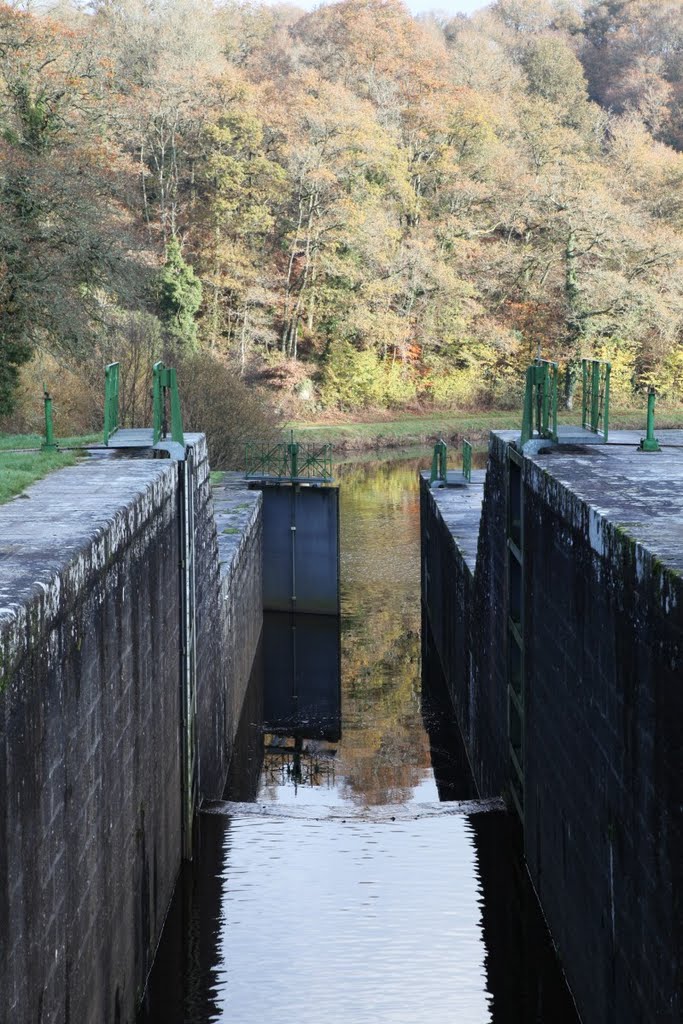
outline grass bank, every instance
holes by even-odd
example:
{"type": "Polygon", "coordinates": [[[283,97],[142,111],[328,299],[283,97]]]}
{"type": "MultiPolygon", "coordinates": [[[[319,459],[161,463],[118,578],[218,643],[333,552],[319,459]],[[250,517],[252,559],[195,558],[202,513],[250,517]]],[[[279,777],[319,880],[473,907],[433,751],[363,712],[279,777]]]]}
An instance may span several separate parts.
{"type": "MultiPolygon", "coordinates": [[[[357,452],[378,449],[432,444],[441,437],[452,445],[459,444],[464,437],[476,445],[486,444],[491,429],[521,429],[521,410],[508,411],[492,410],[483,413],[460,412],[444,412],[425,414],[404,414],[394,419],[366,419],[335,421],[329,419],[316,421],[293,421],[287,424],[287,430],[293,430],[297,440],[333,444],[336,452],[357,452]]],[[[611,410],[610,429],[642,429],[645,433],[645,408],[611,410]]],[[[656,429],[683,428],[683,409],[657,409],[656,429]]],[[[561,413],[558,419],[561,424],[580,423],[580,413],[561,413]]]]}
{"type": "Polygon", "coordinates": [[[394,419],[359,420],[355,421],[294,421],[287,424],[287,430],[293,430],[297,440],[334,444],[335,450],[348,452],[429,444],[442,437],[453,444],[462,437],[475,441],[484,439],[492,428],[503,429],[516,427],[516,417],[515,413],[495,411],[490,413],[432,413],[424,415],[405,414],[394,419]]]}
{"type": "Polygon", "coordinates": [[[0,438],[0,504],[6,502],[20,494],[31,484],[58,469],[75,464],[78,458],[77,447],[90,443],[97,439],[96,435],[59,439],[59,445],[73,449],[44,451],[40,449],[43,439],[40,435],[14,435],[2,434],[0,438]],[[10,449],[36,449],[19,451],[10,449]]]}

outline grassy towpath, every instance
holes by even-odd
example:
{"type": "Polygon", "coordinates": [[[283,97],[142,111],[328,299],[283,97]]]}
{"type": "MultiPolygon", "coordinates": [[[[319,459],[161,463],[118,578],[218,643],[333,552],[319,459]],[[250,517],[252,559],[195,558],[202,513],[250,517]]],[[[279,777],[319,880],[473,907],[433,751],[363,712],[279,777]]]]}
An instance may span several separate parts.
{"type": "Polygon", "coordinates": [[[516,426],[516,413],[495,411],[490,413],[453,413],[445,412],[420,415],[403,415],[394,419],[367,421],[293,421],[287,424],[287,430],[292,430],[299,441],[330,442],[338,451],[358,451],[429,444],[441,437],[452,443],[463,437],[482,442],[492,428],[504,429],[516,426]]]}
{"type": "Polygon", "coordinates": [[[97,439],[96,435],[59,439],[60,450],[40,450],[43,439],[40,435],[18,435],[0,434],[0,505],[22,493],[28,486],[51,472],[76,463],[78,459],[78,447],[92,442],[97,439]],[[71,450],[61,450],[71,446],[75,447],[71,450]]]}
{"type": "MultiPolygon", "coordinates": [[[[348,452],[431,444],[442,437],[450,444],[458,444],[464,437],[477,446],[486,443],[491,429],[521,429],[521,410],[492,410],[480,413],[444,411],[425,414],[404,414],[394,419],[322,421],[290,421],[285,428],[293,431],[297,440],[333,444],[337,452],[348,452]]],[[[645,432],[645,402],[642,408],[611,410],[609,430],[626,429],[641,429],[645,432]]],[[[683,408],[673,409],[657,408],[656,429],[683,427],[683,408]]],[[[558,420],[561,424],[580,423],[580,411],[559,414],[558,420]]]]}

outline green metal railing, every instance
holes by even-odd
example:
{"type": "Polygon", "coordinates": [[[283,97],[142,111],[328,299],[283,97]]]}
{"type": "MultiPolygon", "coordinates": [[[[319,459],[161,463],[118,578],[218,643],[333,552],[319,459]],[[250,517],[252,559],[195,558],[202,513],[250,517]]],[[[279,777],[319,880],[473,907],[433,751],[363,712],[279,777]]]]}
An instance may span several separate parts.
{"type": "Polygon", "coordinates": [[[558,363],[537,358],[533,365],[527,369],[522,428],[520,442],[522,446],[534,437],[557,441],[558,363]]]}
{"type": "Polygon", "coordinates": [[[107,445],[109,440],[119,426],[119,362],[109,364],[105,368],[105,391],[104,414],[104,444],[107,445]]]}
{"type": "Polygon", "coordinates": [[[611,365],[608,361],[594,359],[582,359],[582,427],[596,434],[602,434],[605,442],[608,440],[610,383],[611,365]]]}
{"type": "Polygon", "coordinates": [[[462,446],[463,477],[469,482],[471,482],[472,454],[472,447],[471,443],[464,439],[462,446]]]}
{"type": "Polygon", "coordinates": [[[169,402],[170,404],[170,431],[172,440],[184,446],[184,436],[176,372],[174,368],[166,367],[162,361],[158,361],[153,368],[153,444],[157,444],[161,439],[165,439],[169,432],[169,402]]]}
{"type": "Polygon", "coordinates": [[[332,478],[332,444],[304,444],[294,441],[293,435],[289,442],[248,442],[245,447],[245,476],[249,479],[271,479],[292,481],[311,480],[330,482],[332,478]]]}
{"type": "Polygon", "coordinates": [[[641,439],[639,448],[645,452],[657,452],[661,451],[661,447],[654,433],[654,419],[656,395],[654,387],[650,387],[648,394],[648,402],[646,432],[646,437],[641,439]]]}
{"type": "Polygon", "coordinates": [[[439,439],[434,446],[432,464],[430,476],[430,485],[438,481],[446,483],[447,477],[447,447],[446,443],[443,439],[439,439]]]}

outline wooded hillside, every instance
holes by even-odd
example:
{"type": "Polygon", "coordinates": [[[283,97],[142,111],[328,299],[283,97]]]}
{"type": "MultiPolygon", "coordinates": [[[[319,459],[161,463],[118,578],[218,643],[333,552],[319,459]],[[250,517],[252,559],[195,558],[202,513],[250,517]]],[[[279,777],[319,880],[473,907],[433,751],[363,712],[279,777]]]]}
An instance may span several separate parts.
{"type": "Polygon", "coordinates": [[[293,6],[213,5],[202,0],[99,0],[82,13],[64,3],[42,17],[5,5],[0,14],[0,412],[11,412],[21,365],[25,388],[47,372],[68,383],[75,412],[95,417],[104,361],[122,360],[129,418],[135,418],[141,375],[161,353],[181,361],[198,352],[249,383],[266,383],[285,409],[517,403],[522,370],[538,351],[573,365],[582,353],[611,357],[616,394],[625,400],[652,383],[672,401],[683,395],[683,0],[500,0],[476,16],[412,18],[400,0],[346,0],[306,14],[293,6]]]}

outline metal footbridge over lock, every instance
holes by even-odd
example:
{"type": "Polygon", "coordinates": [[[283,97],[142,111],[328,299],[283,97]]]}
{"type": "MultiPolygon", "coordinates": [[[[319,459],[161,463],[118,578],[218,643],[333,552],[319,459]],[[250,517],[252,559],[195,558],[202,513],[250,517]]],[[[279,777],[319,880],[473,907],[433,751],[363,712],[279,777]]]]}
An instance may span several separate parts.
{"type": "Polygon", "coordinates": [[[180,460],[184,459],[185,445],[176,370],[159,361],[153,365],[153,385],[152,389],[153,409],[153,426],[148,428],[125,428],[121,426],[119,410],[120,371],[118,361],[105,367],[105,387],[103,440],[106,447],[114,449],[131,449],[150,448],[163,451],[180,460]]]}
{"type": "Polygon", "coordinates": [[[434,446],[430,478],[430,485],[455,487],[460,486],[466,486],[472,482],[472,444],[465,439],[462,443],[462,473],[448,470],[448,448],[446,443],[441,437],[434,446]]]}
{"type": "Polygon", "coordinates": [[[527,370],[521,433],[519,444],[523,448],[530,440],[547,440],[557,444],[584,444],[609,443],[609,416],[611,364],[605,360],[582,358],[582,378],[581,425],[558,425],[558,395],[559,367],[557,362],[538,358],[527,370]]]}
{"type": "Polygon", "coordinates": [[[328,444],[303,444],[294,440],[293,432],[288,442],[247,442],[245,449],[245,476],[247,480],[283,484],[328,485],[332,483],[332,446],[328,444]]]}

